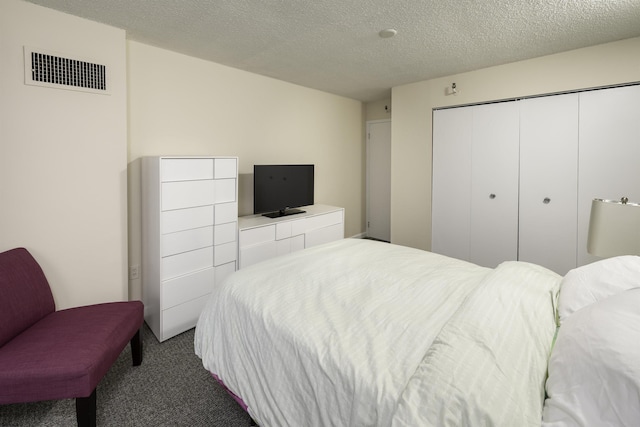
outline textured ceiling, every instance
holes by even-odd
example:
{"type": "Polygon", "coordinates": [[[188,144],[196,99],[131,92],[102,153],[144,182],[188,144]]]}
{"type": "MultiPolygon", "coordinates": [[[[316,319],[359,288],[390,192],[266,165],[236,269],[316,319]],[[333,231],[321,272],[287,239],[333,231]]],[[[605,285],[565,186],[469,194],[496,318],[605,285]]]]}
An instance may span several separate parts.
{"type": "Polygon", "coordinates": [[[128,39],[190,55],[251,72],[363,101],[377,100],[390,96],[390,87],[613,41],[640,36],[640,0],[290,0],[29,0],[30,2],[126,30],[128,39]],[[398,31],[396,37],[384,39],[378,36],[378,31],[392,27],[398,31]]]}

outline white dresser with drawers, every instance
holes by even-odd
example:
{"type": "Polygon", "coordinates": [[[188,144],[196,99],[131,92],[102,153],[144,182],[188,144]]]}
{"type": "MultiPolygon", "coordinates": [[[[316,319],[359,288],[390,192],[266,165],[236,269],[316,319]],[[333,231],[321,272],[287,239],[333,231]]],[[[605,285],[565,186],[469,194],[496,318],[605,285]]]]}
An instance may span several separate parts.
{"type": "Polygon", "coordinates": [[[256,263],[281,255],[344,238],[344,208],[325,205],[312,205],[299,208],[305,212],[303,213],[275,218],[269,218],[258,214],[239,217],[239,268],[243,268],[256,263]]]}
{"type": "Polygon", "coordinates": [[[159,341],[164,341],[195,326],[200,313],[214,286],[237,268],[238,159],[234,157],[143,157],[141,165],[142,225],[142,297],[145,307],[145,320],[159,341]]]}

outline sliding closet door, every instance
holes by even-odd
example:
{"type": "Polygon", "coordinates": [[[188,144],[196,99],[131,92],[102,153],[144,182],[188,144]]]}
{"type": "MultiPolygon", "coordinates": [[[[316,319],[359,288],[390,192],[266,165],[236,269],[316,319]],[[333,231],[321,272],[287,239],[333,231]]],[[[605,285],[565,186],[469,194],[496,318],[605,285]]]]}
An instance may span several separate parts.
{"type": "Polygon", "coordinates": [[[578,245],[578,264],[583,265],[599,259],[588,254],[586,249],[591,200],[595,198],[619,200],[623,196],[628,197],[631,202],[640,202],[640,86],[625,87],[584,92],[580,94],[580,118],[579,133],[580,137],[579,166],[578,245]]]}
{"type": "Polygon", "coordinates": [[[577,228],[578,125],[578,93],[522,100],[521,104],[520,117],[520,153],[519,260],[540,264],[562,275],[576,266],[577,228]]]}
{"type": "Polygon", "coordinates": [[[469,236],[471,181],[471,150],[472,108],[454,108],[445,110],[437,110],[433,112],[433,151],[432,182],[432,243],[431,248],[433,252],[465,260],[469,260],[469,236]]]}
{"type": "Polygon", "coordinates": [[[505,102],[471,107],[472,115],[471,170],[471,207],[470,218],[469,261],[488,267],[495,267],[504,260],[517,260],[518,232],[518,193],[519,123],[519,102],[505,102]]]}

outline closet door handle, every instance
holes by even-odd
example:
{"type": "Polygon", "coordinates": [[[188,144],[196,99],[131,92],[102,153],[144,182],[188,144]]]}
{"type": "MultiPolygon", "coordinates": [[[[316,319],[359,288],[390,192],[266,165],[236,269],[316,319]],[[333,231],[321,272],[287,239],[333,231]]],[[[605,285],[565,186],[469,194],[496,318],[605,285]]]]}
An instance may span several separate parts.
{"type": "Polygon", "coordinates": [[[547,197],[543,199],[543,203],[545,204],[549,204],[551,200],[551,199],[547,197]]]}
{"type": "Polygon", "coordinates": [[[492,192],[489,196],[489,199],[495,199],[496,197],[497,196],[493,193],[492,192]]]}

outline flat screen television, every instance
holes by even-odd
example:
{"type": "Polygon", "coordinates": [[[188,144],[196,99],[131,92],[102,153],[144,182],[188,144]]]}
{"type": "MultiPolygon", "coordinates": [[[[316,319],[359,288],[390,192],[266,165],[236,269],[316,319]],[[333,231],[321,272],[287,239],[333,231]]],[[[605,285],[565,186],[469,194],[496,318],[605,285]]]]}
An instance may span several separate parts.
{"type": "Polygon", "coordinates": [[[260,214],[272,218],[305,212],[296,208],[314,204],[314,164],[297,164],[295,165],[254,165],[254,214],[260,214]]]}

